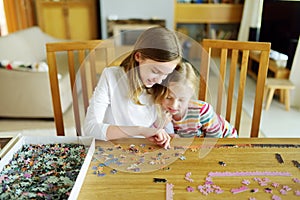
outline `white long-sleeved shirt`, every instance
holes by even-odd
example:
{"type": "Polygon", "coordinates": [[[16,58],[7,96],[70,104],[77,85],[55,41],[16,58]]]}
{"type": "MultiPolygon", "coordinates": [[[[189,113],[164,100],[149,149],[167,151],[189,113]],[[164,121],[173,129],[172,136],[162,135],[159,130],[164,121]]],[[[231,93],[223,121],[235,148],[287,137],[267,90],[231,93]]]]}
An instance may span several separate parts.
{"type": "MultiPolygon", "coordinates": [[[[151,95],[144,93],[138,98],[143,105],[136,105],[129,97],[128,77],[122,67],[110,67],[104,69],[102,73],[89,105],[84,123],[83,131],[85,135],[89,135],[101,140],[106,140],[106,133],[109,125],[128,126],[136,126],[151,127],[155,121],[157,116],[156,109],[153,103],[151,95]]],[[[174,132],[170,128],[169,132],[174,132]]]]}

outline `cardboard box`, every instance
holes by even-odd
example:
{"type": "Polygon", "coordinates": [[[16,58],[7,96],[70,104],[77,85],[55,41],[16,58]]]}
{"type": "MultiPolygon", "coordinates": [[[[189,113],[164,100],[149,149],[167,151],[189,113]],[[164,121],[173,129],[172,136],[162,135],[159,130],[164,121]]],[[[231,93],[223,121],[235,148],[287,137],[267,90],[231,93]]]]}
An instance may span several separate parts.
{"type": "Polygon", "coordinates": [[[69,199],[77,199],[79,193],[92,158],[95,150],[95,139],[91,137],[85,137],[63,136],[42,136],[38,137],[34,136],[21,136],[15,144],[11,148],[3,157],[0,162],[0,170],[1,172],[5,165],[9,163],[12,159],[14,154],[25,144],[53,144],[57,143],[76,144],[80,144],[84,145],[87,149],[87,154],[83,164],[72,189],[70,194],[69,199]]]}

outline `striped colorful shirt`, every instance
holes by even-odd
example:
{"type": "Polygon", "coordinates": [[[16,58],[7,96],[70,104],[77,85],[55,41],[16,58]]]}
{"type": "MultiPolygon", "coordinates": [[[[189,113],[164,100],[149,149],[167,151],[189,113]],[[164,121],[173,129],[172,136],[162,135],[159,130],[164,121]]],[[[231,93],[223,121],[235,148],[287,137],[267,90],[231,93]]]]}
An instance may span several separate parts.
{"type": "Polygon", "coordinates": [[[228,122],[221,116],[216,113],[211,105],[203,101],[197,100],[190,100],[187,112],[183,118],[179,121],[172,120],[174,128],[174,132],[182,137],[188,137],[199,136],[219,138],[226,138],[224,137],[236,138],[238,137],[236,129],[228,122]]]}

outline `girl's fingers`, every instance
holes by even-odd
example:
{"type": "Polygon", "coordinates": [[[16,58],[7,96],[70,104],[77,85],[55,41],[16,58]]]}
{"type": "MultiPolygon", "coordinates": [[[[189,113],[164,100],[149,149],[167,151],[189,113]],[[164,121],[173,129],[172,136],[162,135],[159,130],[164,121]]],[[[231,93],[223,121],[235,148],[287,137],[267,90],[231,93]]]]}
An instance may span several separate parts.
{"type": "Polygon", "coordinates": [[[155,142],[156,141],[154,137],[148,137],[147,139],[152,142],[155,142]]]}
{"type": "Polygon", "coordinates": [[[170,142],[171,138],[168,133],[164,132],[166,131],[162,129],[159,129],[154,136],[148,137],[147,139],[152,142],[156,144],[165,148],[166,149],[170,148],[170,142]]]}
{"type": "Polygon", "coordinates": [[[163,137],[159,140],[160,139],[156,138],[157,144],[161,145],[162,146],[166,149],[170,148],[170,142],[171,138],[170,138],[169,134],[166,133],[161,135],[163,137]]]}

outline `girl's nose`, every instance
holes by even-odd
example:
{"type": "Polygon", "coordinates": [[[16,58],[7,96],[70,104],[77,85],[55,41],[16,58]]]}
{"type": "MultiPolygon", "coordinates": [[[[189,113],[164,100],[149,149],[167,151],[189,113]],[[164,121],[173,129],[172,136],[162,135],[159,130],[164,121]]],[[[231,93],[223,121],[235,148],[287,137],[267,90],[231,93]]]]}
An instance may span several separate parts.
{"type": "Polygon", "coordinates": [[[172,108],[177,108],[178,106],[178,100],[174,99],[171,103],[172,108]]]}
{"type": "Polygon", "coordinates": [[[158,75],[158,76],[154,78],[154,82],[159,84],[163,83],[161,82],[167,77],[164,75],[158,75]]]}

